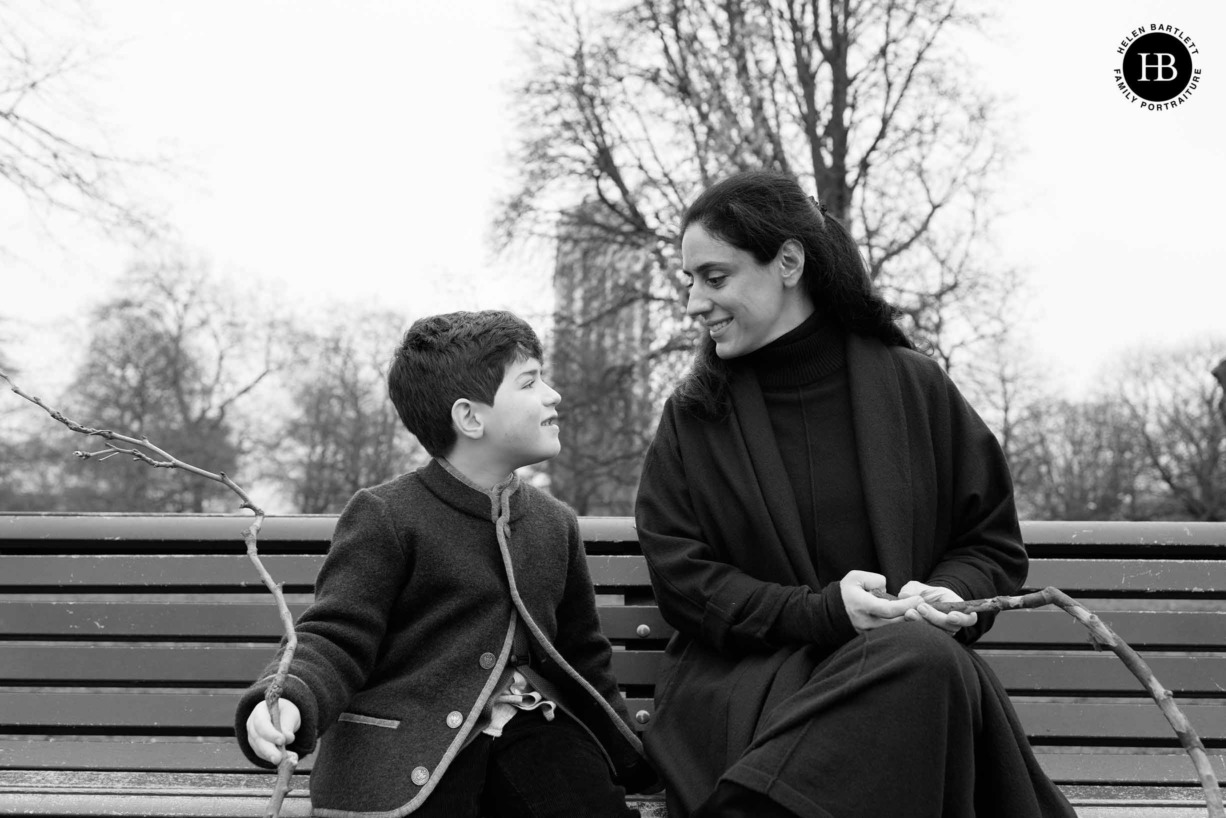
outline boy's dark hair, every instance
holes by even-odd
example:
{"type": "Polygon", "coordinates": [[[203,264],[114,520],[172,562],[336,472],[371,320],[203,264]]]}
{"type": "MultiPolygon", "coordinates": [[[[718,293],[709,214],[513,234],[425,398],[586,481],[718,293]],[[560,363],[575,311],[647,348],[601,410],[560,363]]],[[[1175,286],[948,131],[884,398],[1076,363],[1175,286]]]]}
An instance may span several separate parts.
{"type": "Polygon", "coordinates": [[[389,395],[405,427],[415,435],[429,454],[436,457],[445,455],[456,442],[456,433],[452,425],[451,410],[455,401],[463,398],[492,405],[508,366],[517,360],[542,357],[542,346],[534,331],[525,321],[506,311],[482,311],[478,312],[457,312],[423,318],[413,323],[394,352],[388,375],[389,395]]]}

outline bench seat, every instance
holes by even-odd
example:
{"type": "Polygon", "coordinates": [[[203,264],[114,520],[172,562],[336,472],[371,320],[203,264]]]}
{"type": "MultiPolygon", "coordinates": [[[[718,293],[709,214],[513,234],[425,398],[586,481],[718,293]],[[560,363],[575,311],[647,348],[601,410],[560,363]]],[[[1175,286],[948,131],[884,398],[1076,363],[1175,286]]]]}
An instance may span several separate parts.
{"type": "MultiPolygon", "coordinates": [[[[0,515],[0,814],[84,816],[260,815],[273,779],[248,765],[230,734],[236,697],[272,656],[281,632],[274,605],[246,558],[239,533],[247,522],[242,515],[0,515]]],[[[1084,628],[1061,611],[1047,609],[1004,613],[977,647],[1008,689],[1044,769],[1062,786],[1082,816],[1169,818],[1205,814],[1203,797],[1187,755],[1147,693],[1112,653],[1095,651],[1084,628]]],[[[1226,523],[1032,523],[1022,525],[1032,563],[1028,588],[1055,585],[1087,605],[1145,657],[1205,741],[1220,779],[1226,779],[1226,543],[1226,523]]],[[[638,724],[650,725],[654,684],[664,646],[672,633],[656,606],[630,518],[581,519],[603,629],[614,645],[614,668],[638,724]]],[[[335,521],[334,516],[269,517],[261,536],[261,551],[296,615],[305,609],[335,521]]],[[[310,759],[306,758],[283,815],[307,815],[310,759]]],[[[662,801],[631,799],[645,816],[663,816],[662,801]]]]}

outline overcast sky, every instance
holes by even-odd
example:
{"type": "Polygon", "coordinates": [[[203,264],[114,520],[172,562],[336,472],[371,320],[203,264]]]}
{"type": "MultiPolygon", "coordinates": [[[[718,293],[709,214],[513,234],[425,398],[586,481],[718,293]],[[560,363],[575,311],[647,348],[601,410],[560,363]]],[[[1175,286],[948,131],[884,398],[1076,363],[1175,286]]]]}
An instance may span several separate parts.
{"type": "MultiPolygon", "coordinates": [[[[151,184],[183,244],[221,272],[274,281],[287,303],[325,304],[343,300],[395,309],[414,316],[438,310],[502,306],[537,315],[548,313],[550,258],[495,260],[489,251],[488,232],[497,195],[509,185],[507,155],[514,137],[507,93],[520,54],[513,4],[507,0],[330,2],[104,0],[93,5],[95,48],[104,53],[86,87],[91,104],[120,150],[174,155],[187,170],[151,184]]],[[[1226,337],[1226,265],[1221,251],[1226,178],[1226,4],[1215,0],[1126,1],[1002,2],[988,41],[972,45],[982,81],[1012,102],[1011,144],[1020,152],[999,185],[1009,215],[997,225],[1000,257],[1025,271],[1031,294],[1027,321],[1036,353],[1049,368],[1052,384],[1075,392],[1126,351],[1215,333],[1226,337]],[[1129,104],[1115,87],[1116,48],[1130,30],[1153,23],[1175,24],[1195,39],[1203,79],[1188,103],[1173,111],[1144,112],[1129,104]]],[[[7,348],[29,382],[51,384],[85,336],[81,319],[132,259],[132,252],[89,227],[61,219],[41,222],[10,192],[0,195],[0,314],[11,319],[7,348]]]]}

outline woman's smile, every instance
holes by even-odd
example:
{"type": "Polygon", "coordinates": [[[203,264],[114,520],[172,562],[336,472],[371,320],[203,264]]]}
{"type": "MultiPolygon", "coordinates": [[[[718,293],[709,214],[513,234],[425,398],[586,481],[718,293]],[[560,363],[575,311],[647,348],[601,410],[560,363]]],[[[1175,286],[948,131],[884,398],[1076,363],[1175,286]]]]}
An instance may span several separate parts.
{"type": "Polygon", "coordinates": [[[801,288],[795,286],[799,281],[798,265],[803,266],[803,251],[780,249],[778,261],[762,263],[749,253],[712,234],[699,223],[687,227],[682,239],[682,271],[690,279],[686,312],[699,321],[716,345],[716,354],[722,358],[734,358],[755,350],[800,324],[812,311],[812,306],[801,288]],[[791,257],[793,273],[785,274],[785,260],[791,257]]]}

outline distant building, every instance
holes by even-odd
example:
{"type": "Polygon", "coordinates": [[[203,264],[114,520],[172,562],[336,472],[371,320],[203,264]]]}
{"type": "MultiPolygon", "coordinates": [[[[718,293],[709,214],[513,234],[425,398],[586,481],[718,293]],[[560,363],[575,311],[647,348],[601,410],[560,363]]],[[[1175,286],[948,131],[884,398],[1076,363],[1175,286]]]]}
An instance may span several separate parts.
{"type": "Polygon", "coordinates": [[[595,208],[585,206],[573,212],[571,221],[560,230],[554,274],[556,309],[549,364],[554,386],[561,392],[561,454],[548,463],[551,491],[584,515],[624,515],[631,514],[642,458],[654,430],[657,410],[652,383],[652,363],[648,355],[659,332],[659,310],[647,296],[655,263],[650,250],[621,243],[593,221],[595,208]]]}

